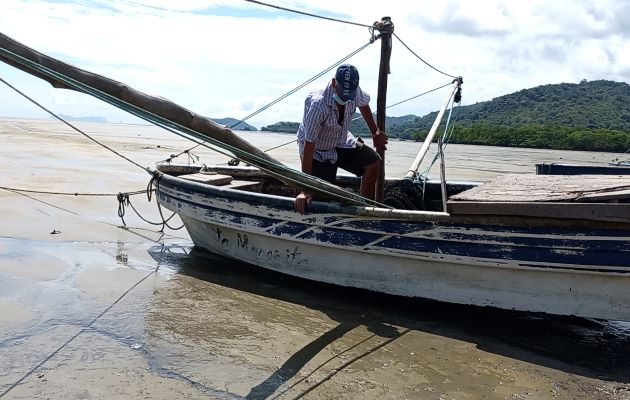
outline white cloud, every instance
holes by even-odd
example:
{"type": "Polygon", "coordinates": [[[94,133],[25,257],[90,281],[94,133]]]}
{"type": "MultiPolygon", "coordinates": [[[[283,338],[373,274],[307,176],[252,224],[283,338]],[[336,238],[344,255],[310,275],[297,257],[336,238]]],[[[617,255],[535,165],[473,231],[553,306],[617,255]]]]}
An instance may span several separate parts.
{"type": "MultiPolygon", "coordinates": [[[[38,50],[86,69],[122,81],[139,90],[168,98],[194,111],[208,116],[241,118],[282,95],[368,41],[369,35],[367,28],[300,16],[243,1],[217,1],[195,0],[173,2],[165,0],[62,2],[3,0],[0,21],[4,33],[38,50]]],[[[533,1],[523,2],[494,0],[437,2],[433,1],[300,1],[276,0],[273,4],[360,23],[369,24],[385,15],[391,16],[398,36],[426,61],[443,71],[464,77],[464,105],[542,84],[601,79],[630,81],[629,41],[630,27],[623,15],[630,8],[622,1],[533,1]]],[[[391,104],[448,82],[448,78],[428,68],[394,39],[388,100],[391,104]]],[[[31,90],[37,99],[46,99],[57,112],[73,115],[80,113],[99,114],[116,121],[123,115],[77,94],[67,94],[33,82],[36,78],[10,71],[11,67],[0,65],[0,75],[12,78],[18,87],[31,90]]],[[[258,127],[281,120],[300,121],[304,96],[307,92],[324,86],[329,74],[248,121],[258,127]]],[[[350,60],[360,69],[362,87],[372,94],[375,109],[380,43],[376,42],[350,60]]],[[[389,115],[424,114],[438,108],[446,92],[426,96],[389,110],[389,115]]],[[[3,114],[28,115],[29,106],[22,101],[1,101],[3,114]]],[[[9,98],[8,89],[0,87],[0,97],[9,98]]]]}

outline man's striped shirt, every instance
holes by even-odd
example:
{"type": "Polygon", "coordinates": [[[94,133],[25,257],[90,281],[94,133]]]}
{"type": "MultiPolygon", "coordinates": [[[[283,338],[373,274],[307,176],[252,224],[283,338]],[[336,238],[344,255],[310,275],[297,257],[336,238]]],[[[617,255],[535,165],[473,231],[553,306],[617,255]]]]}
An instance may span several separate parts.
{"type": "Polygon", "coordinates": [[[334,89],[331,80],[325,90],[310,93],[305,100],[303,120],[298,129],[297,136],[300,155],[303,155],[305,142],[316,142],[315,148],[314,159],[322,162],[327,161],[335,163],[337,159],[336,147],[347,148],[355,148],[357,140],[348,129],[358,107],[369,105],[370,96],[359,88],[355,99],[348,101],[341,125],[338,123],[339,113],[336,103],[333,97],[334,89]]]}

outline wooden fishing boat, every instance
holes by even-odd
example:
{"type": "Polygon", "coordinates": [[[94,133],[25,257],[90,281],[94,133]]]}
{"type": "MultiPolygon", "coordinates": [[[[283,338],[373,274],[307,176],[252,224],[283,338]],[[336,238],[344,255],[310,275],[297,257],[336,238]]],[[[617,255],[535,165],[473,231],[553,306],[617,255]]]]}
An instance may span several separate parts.
{"type": "MultiPolygon", "coordinates": [[[[630,321],[630,203],[607,203],[592,192],[580,201],[574,187],[578,180],[566,182],[566,191],[558,189],[551,193],[544,188],[559,183],[541,181],[534,176],[512,176],[478,186],[464,183],[448,183],[449,202],[447,212],[441,211],[440,182],[426,183],[425,210],[397,210],[313,201],[307,215],[297,214],[292,207],[295,190],[255,169],[247,168],[211,168],[201,173],[197,167],[160,165],[161,175],[156,186],[158,201],[165,207],[179,214],[196,245],[212,252],[276,271],[313,280],[404,296],[428,298],[442,301],[548,313],[630,321]],[[504,199],[503,193],[519,181],[528,189],[512,195],[512,201],[493,201],[488,191],[504,199]],[[541,192],[535,201],[520,199],[536,188],[541,192]],[[213,181],[222,181],[224,185],[214,185],[213,181]]],[[[339,184],[356,189],[358,181],[346,176],[339,184]]],[[[617,181],[620,193],[630,182],[617,181]]],[[[629,193],[620,196],[629,200],[629,193]]]]}
{"type": "MultiPolygon", "coordinates": [[[[592,175],[574,176],[507,175],[483,184],[440,181],[419,183],[408,177],[381,181],[384,192],[405,196],[404,207],[387,207],[363,201],[356,193],[358,180],[340,176],[336,187],[287,168],[234,135],[228,129],[164,99],[148,96],[110,79],[78,69],[40,53],[0,33],[0,60],[61,87],[82,91],[146,119],[202,140],[211,140],[256,167],[197,167],[160,164],[153,173],[158,203],[180,216],[195,245],[210,251],[268,269],[313,280],[391,294],[499,308],[606,319],[630,321],[630,181],[628,177],[592,175]],[[294,211],[293,201],[297,191],[306,187],[318,195],[304,216],[294,211]]],[[[414,164],[421,158],[432,139],[427,138],[414,164]]]]}

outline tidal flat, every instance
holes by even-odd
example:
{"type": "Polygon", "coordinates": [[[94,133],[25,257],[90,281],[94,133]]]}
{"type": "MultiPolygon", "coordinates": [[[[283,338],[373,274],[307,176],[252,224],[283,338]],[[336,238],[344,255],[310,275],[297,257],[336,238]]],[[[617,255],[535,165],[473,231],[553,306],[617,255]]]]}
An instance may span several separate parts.
{"type": "MultiPolygon", "coordinates": [[[[196,249],[184,229],[162,231],[155,200],[148,201],[146,190],[150,175],[57,121],[0,118],[0,140],[3,156],[0,165],[0,389],[1,399],[289,399],[302,398],[313,399],[630,399],[630,323],[502,311],[389,296],[306,281],[266,271],[196,249]],[[135,209],[154,226],[140,219],[128,205],[121,221],[117,193],[138,193],[129,197],[135,209]]],[[[447,179],[485,181],[503,173],[533,173],[535,163],[550,162],[604,165],[618,154],[450,145],[445,148],[447,179]]],[[[189,142],[148,125],[72,122],[81,130],[141,165],[149,167],[192,146],[189,142]]],[[[240,132],[242,136],[263,150],[290,143],[269,153],[290,166],[299,165],[294,136],[261,132],[240,132]]],[[[421,144],[391,140],[386,156],[387,176],[404,176],[421,144]]],[[[199,147],[173,162],[224,163],[229,159],[199,147]]],[[[182,224],[176,217],[168,223],[175,229],[182,224]]],[[[439,170],[435,166],[428,175],[437,179],[439,170]]]]}

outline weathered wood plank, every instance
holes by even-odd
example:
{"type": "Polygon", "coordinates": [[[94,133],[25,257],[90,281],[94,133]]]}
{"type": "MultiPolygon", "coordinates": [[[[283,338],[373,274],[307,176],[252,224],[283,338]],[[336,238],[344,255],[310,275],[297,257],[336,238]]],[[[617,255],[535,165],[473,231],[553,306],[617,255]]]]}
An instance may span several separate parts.
{"type": "Polygon", "coordinates": [[[448,212],[453,215],[503,215],[569,219],[576,219],[630,223],[630,203],[593,203],[539,202],[489,202],[467,201],[448,201],[447,207],[448,212]]]}
{"type": "Polygon", "coordinates": [[[630,199],[630,190],[616,190],[616,191],[597,193],[586,194],[581,198],[588,201],[605,201],[609,200],[630,199]]]}
{"type": "Polygon", "coordinates": [[[258,188],[261,184],[261,182],[253,181],[233,180],[230,184],[225,186],[225,187],[230,189],[247,190],[254,190],[258,188]]]}
{"type": "Polygon", "coordinates": [[[231,183],[233,179],[232,176],[227,175],[215,174],[197,173],[192,174],[182,175],[181,174],[181,178],[193,181],[212,185],[217,186],[221,186],[226,185],[231,183]]]}
{"type": "Polygon", "coordinates": [[[630,198],[630,176],[594,175],[573,175],[569,176],[557,175],[509,174],[498,177],[491,181],[453,196],[449,200],[454,201],[505,202],[539,202],[562,201],[593,201],[599,195],[606,194],[616,199],[625,198],[630,198]]]}

